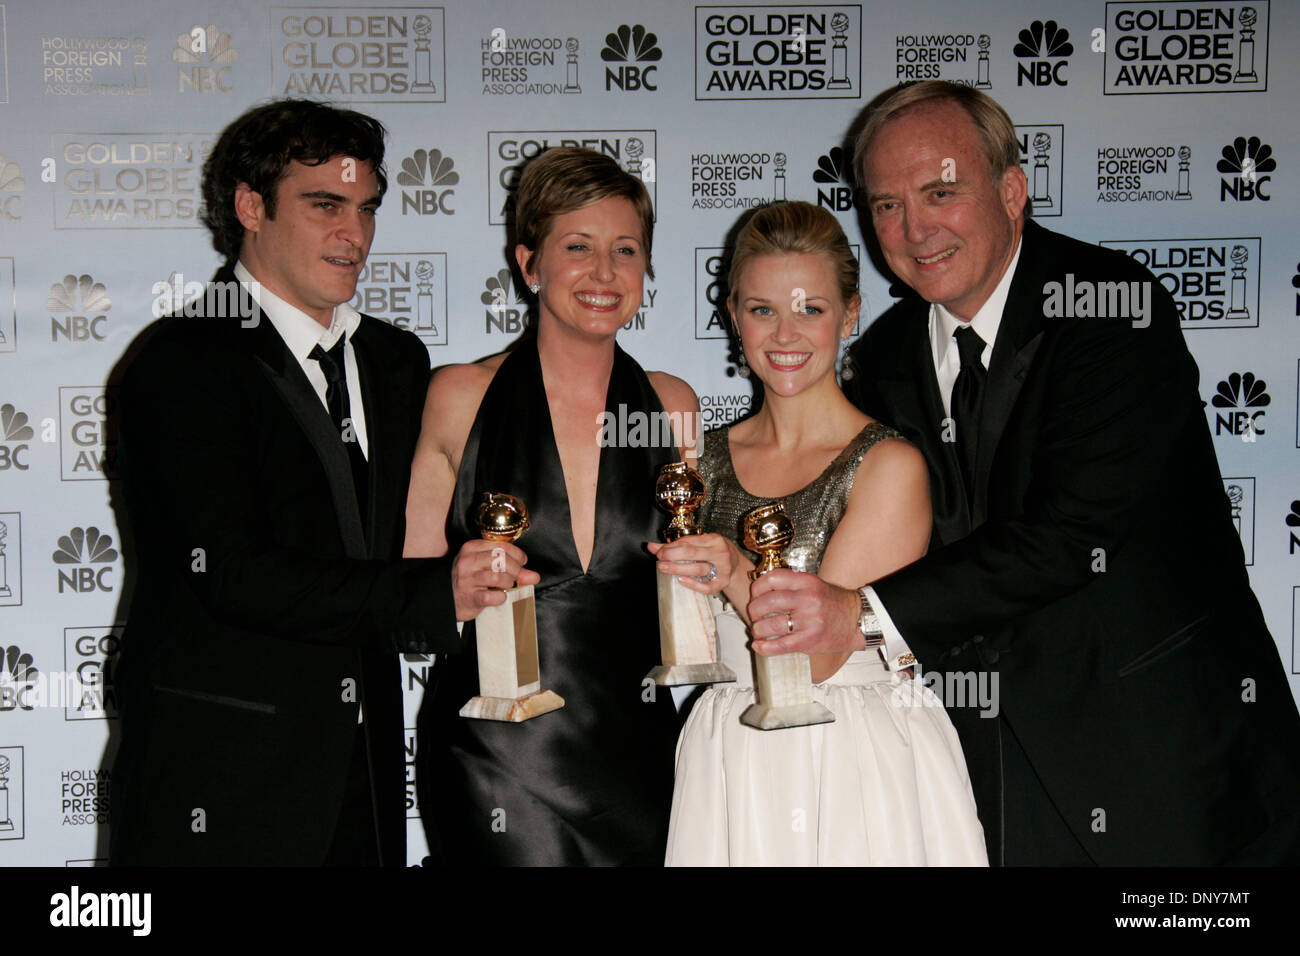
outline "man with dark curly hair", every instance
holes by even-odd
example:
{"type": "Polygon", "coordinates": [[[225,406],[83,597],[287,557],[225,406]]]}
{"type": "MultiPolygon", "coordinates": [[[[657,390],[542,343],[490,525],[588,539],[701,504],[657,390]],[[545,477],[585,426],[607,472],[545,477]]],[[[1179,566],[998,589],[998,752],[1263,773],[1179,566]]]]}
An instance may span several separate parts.
{"type": "Polygon", "coordinates": [[[350,304],[374,234],[375,216],[385,190],[383,126],[371,117],[309,101],[281,100],[249,110],[221,134],[203,169],[204,219],[225,262],[201,299],[154,324],[143,336],[122,381],[120,444],[127,505],[140,565],[119,664],[121,743],[112,777],[110,861],[117,864],[280,865],[405,865],[405,824],[400,652],[450,652],[460,644],[456,623],[505,598],[499,589],[537,580],[521,567],[522,551],[506,545],[505,571],[493,571],[490,542],[469,542],[454,558],[401,560],[408,480],[429,374],[429,353],[414,335],[354,310],[350,304]]]}

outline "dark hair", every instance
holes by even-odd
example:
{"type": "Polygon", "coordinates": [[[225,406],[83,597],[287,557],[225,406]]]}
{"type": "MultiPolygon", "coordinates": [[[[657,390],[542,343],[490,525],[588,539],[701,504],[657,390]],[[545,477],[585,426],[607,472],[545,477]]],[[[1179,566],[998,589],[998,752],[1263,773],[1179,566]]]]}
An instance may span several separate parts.
{"type": "Polygon", "coordinates": [[[538,265],[542,246],[556,217],[612,197],[624,198],[632,203],[640,222],[647,274],[654,279],[651,257],[654,220],[653,206],[642,180],[628,172],[613,158],[589,149],[574,147],[555,147],[545,151],[523,169],[515,195],[515,219],[516,241],[532,252],[526,268],[533,270],[538,265]]]}
{"type": "Polygon", "coordinates": [[[200,218],[212,233],[214,247],[229,263],[238,258],[245,232],[235,213],[234,198],[237,188],[242,182],[261,195],[268,218],[275,218],[277,188],[291,160],[307,165],[322,165],[337,156],[348,156],[369,164],[374,170],[381,195],[386,191],[387,181],[383,165],[385,128],[379,121],[363,114],[308,100],[282,99],[248,110],[224,129],[203,165],[202,190],[204,205],[200,218]]]}

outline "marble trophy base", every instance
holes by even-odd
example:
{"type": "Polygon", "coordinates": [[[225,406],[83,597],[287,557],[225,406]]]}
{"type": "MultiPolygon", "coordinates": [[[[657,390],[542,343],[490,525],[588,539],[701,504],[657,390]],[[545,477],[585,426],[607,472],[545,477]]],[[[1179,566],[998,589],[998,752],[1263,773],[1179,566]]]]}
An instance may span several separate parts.
{"type": "Polygon", "coordinates": [[[470,699],[459,711],[460,716],[473,719],[480,719],[510,722],[521,722],[563,707],[565,702],[559,695],[547,689],[517,699],[479,696],[470,699]]]}
{"type": "Polygon", "coordinates": [[[541,689],[538,658],[534,589],[529,585],[507,590],[505,604],[483,608],[475,622],[478,660],[480,694],[467,702],[459,712],[461,717],[509,722],[521,722],[563,707],[565,701],[553,691],[541,689]]]}
{"type": "Polygon", "coordinates": [[[769,657],[755,654],[755,668],[757,679],[757,702],[745,710],[740,719],[743,724],[763,730],[770,730],[811,725],[835,721],[834,713],[823,705],[811,699],[811,673],[810,660],[806,654],[796,652],[769,657]]]}
{"type": "Polygon", "coordinates": [[[730,668],[717,661],[717,640],[716,625],[707,596],[687,589],[673,576],[658,573],[658,602],[662,664],[651,669],[646,677],[661,687],[736,681],[736,676],[730,668]]]}

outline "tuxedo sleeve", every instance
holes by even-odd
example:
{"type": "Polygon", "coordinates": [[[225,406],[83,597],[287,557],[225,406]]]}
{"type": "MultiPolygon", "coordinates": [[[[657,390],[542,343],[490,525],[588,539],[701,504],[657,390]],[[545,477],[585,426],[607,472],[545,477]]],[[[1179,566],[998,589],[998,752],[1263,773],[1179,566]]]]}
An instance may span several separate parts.
{"type": "Polygon", "coordinates": [[[907,644],[923,661],[983,629],[998,627],[1046,606],[1087,585],[1097,573],[1105,573],[1106,556],[1123,545],[1145,503],[1160,492],[1157,480],[1188,428],[1204,428],[1197,391],[1198,372],[1182,338],[1173,301],[1158,282],[1153,282],[1156,316],[1148,328],[1135,328],[1127,321],[1074,319],[1044,334],[1057,335],[1046,368],[1035,371],[1048,391],[1029,468],[1030,477],[1020,513],[1013,519],[988,521],[968,536],[873,584],[907,644]]]}
{"type": "MultiPolygon", "coordinates": [[[[184,588],[210,618],[219,623],[303,643],[360,646],[410,653],[452,652],[460,648],[450,576],[452,557],[387,561],[325,556],[294,542],[277,539],[268,516],[267,484],[262,473],[268,438],[262,426],[269,409],[258,405],[266,390],[257,386],[248,356],[226,362],[219,343],[206,351],[184,336],[172,335],[170,341],[149,343],[127,371],[121,389],[120,444],[128,504],[144,571],[164,586],[184,588]]],[[[420,392],[427,377],[427,354],[423,373],[403,362],[390,373],[412,375],[414,391],[420,392]]]]}

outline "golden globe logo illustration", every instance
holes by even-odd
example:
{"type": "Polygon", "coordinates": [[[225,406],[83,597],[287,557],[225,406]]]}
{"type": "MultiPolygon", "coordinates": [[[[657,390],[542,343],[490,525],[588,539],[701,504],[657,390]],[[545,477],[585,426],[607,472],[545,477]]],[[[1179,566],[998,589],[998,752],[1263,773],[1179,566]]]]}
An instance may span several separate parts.
{"type": "Polygon", "coordinates": [[[275,6],[271,8],[272,36],[272,88],[279,96],[345,98],[353,104],[445,102],[444,12],[442,7],[275,6]]]}
{"type": "Polygon", "coordinates": [[[641,179],[649,193],[653,208],[657,209],[657,134],[655,130],[512,130],[508,131],[488,131],[489,225],[505,225],[514,190],[523,165],[547,149],[554,147],[581,147],[602,153],[618,161],[628,173],[641,179]]]}
{"type": "Polygon", "coordinates": [[[22,604],[21,515],[17,512],[0,512],[0,606],[18,606],[22,604]]]}
{"type": "Polygon", "coordinates": [[[1064,130],[1061,124],[1015,125],[1015,132],[1020,154],[1020,163],[1026,175],[1029,193],[1028,198],[1033,217],[1058,216],[1062,214],[1062,157],[1064,153],[1064,130]]]}
{"type": "MultiPolygon", "coordinates": [[[[23,762],[24,748],[20,746],[0,746],[0,840],[22,840],[25,832],[24,819],[25,806],[23,778],[23,762]]],[[[0,670],[0,694],[4,693],[3,672],[0,670]]]]}
{"type": "Polygon", "coordinates": [[[197,215],[201,199],[199,192],[202,161],[214,138],[211,134],[175,132],[155,135],[132,133],[51,133],[52,156],[42,168],[42,179],[48,173],[54,188],[54,225],[56,229],[201,228],[197,215]]]}
{"type": "Polygon", "coordinates": [[[622,91],[657,90],[656,80],[657,64],[663,57],[656,34],[649,32],[640,24],[630,27],[624,23],[614,32],[607,34],[600,58],[605,62],[624,64],[615,68],[607,67],[605,71],[605,90],[610,91],[616,88],[622,91]]]}
{"type": "Polygon", "coordinates": [[[116,413],[117,409],[116,386],[64,386],[59,388],[60,408],[61,480],[96,480],[118,478],[116,413]]]}
{"type": "Polygon", "coordinates": [[[379,253],[372,250],[359,276],[352,305],[359,311],[414,333],[428,346],[442,346],[447,344],[447,257],[445,253],[379,253]]]}
{"type": "Polygon", "coordinates": [[[1253,0],[1249,3],[1216,2],[1146,2],[1108,3],[1106,7],[1104,94],[1130,94],[1257,91],[1267,89],[1270,0],[1253,0]]]}
{"type": "Polygon", "coordinates": [[[733,99],[858,98],[861,94],[861,5],[827,5],[763,6],[757,5],[697,6],[695,10],[696,100],[733,99]]]}
{"type": "Polygon", "coordinates": [[[58,342],[61,336],[65,341],[103,340],[107,337],[103,328],[111,303],[103,284],[95,281],[90,274],[73,275],[68,273],[61,282],[53,284],[45,305],[51,314],[51,341],[58,342]]]}
{"type": "Polygon", "coordinates": [[[401,209],[403,216],[412,211],[418,215],[455,215],[455,210],[450,203],[455,193],[453,187],[459,183],[459,173],[454,170],[454,160],[439,149],[417,149],[409,156],[403,159],[396,179],[398,184],[403,187],[401,209]]]}
{"type": "Polygon", "coordinates": [[[73,527],[68,534],[60,536],[52,556],[54,563],[61,566],[58,570],[58,593],[91,593],[95,591],[112,592],[112,563],[117,561],[119,553],[113,546],[112,536],[100,532],[97,527],[91,526],[86,528],[73,527]],[[101,564],[106,566],[95,569],[91,564],[101,564]]]}
{"type": "Polygon", "coordinates": [[[18,164],[6,158],[3,153],[0,153],[0,222],[18,222],[22,219],[20,199],[25,189],[26,184],[18,164]]]}
{"type": "Polygon", "coordinates": [[[65,721],[116,718],[118,714],[115,674],[123,629],[122,625],[97,627],[68,627],[64,629],[64,645],[65,673],[71,676],[73,692],[64,696],[65,721]]]}
{"type": "Polygon", "coordinates": [[[1255,477],[1223,477],[1223,482],[1225,495],[1228,501],[1232,523],[1240,538],[1244,553],[1246,566],[1253,566],[1254,560],[1255,486],[1255,477]]]}
{"type": "Polygon", "coordinates": [[[1184,329],[1255,327],[1259,326],[1260,298],[1258,264],[1261,260],[1261,237],[1105,240],[1100,245],[1122,250],[1151,271],[1173,297],[1184,329]]]}
{"type": "Polygon", "coordinates": [[[230,64],[237,60],[238,54],[233,46],[230,34],[223,32],[215,23],[206,26],[196,25],[178,35],[176,47],[171,52],[172,59],[179,64],[178,75],[178,92],[194,91],[199,93],[232,92],[230,64]]]}
{"type": "Polygon", "coordinates": [[[1074,46],[1069,40],[1069,31],[1053,20],[1046,21],[1034,20],[1029,27],[1021,30],[1012,51],[1015,56],[1022,59],[1017,68],[1017,86],[1028,84],[1035,87],[1068,85],[1068,80],[1063,73],[1068,65],[1068,57],[1074,53],[1074,46]]]}

